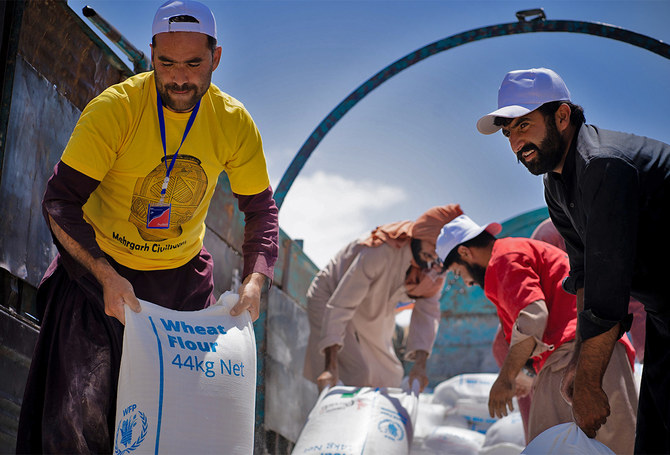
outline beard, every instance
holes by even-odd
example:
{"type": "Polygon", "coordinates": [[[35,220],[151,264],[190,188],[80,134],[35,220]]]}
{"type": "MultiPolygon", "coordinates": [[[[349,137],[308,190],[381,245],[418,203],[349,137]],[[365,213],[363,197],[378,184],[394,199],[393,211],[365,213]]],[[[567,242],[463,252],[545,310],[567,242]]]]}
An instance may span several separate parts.
{"type": "Polygon", "coordinates": [[[413,259],[417,266],[423,270],[427,270],[433,266],[422,259],[421,258],[421,251],[422,245],[420,239],[412,238],[410,242],[411,250],[413,259]]]}
{"type": "Polygon", "coordinates": [[[210,86],[212,71],[210,71],[205,83],[201,85],[189,83],[181,85],[174,83],[165,84],[161,79],[155,71],[156,86],[164,106],[174,112],[188,112],[192,110],[200,99],[204,96],[210,86]],[[171,91],[187,91],[191,92],[189,97],[180,96],[179,98],[171,96],[171,91]]]}
{"type": "Polygon", "coordinates": [[[417,259],[415,256],[414,259],[419,268],[423,270],[429,270],[431,267],[432,269],[432,264],[428,264],[427,262],[420,259],[417,259]]]}
{"type": "Polygon", "coordinates": [[[558,130],[553,116],[546,116],[546,122],[547,126],[545,135],[539,147],[533,143],[526,144],[517,154],[518,160],[534,175],[541,175],[553,171],[559,164],[562,158],[565,147],[565,142],[558,130]],[[522,154],[535,149],[535,160],[526,162],[522,154]]]}
{"type": "Polygon", "coordinates": [[[474,282],[478,285],[483,289],[484,288],[485,280],[486,268],[478,264],[469,264],[466,262],[464,262],[464,265],[474,282]]]}

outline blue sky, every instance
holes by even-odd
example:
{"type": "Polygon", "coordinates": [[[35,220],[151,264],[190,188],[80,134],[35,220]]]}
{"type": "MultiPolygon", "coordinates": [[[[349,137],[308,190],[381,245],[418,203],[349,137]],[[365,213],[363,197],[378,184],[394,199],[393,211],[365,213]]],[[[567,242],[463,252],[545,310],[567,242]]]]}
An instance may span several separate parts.
{"type": "MultiPolygon", "coordinates": [[[[552,68],[564,78],[574,102],[584,107],[587,121],[602,128],[625,131],[669,142],[670,61],[643,49],[610,39],[571,33],[535,33],[483,40],[434,55],[391,78],[358,103],[327,135],[309,159],[289,193],[280,212],[280,225],[291,237],[304,239],[306,253],[321,267],[346,243],[382,223],[415,218],[431,206],[457,202],[479,224],[506,220],[544,205],[541,178],[530,175],[516,160],[502,134],[480,135],[474,126],[478,118],[496,108],[497,90],[506,71],[542,66],[552,68]]],[[[222,63],[213,75],[213,83],[243,102],[256,121],[263,138],[272,186],[276,187],[291,160],[320,121],[354,89],[388,64],[434,41],[475,28],[516,21],[515,11],[542,7],[548,19],[600,22],[624,28],[670,43],[670,0],[492,1],[388,1],[384,0],[292,1],[210,1],[223,50],[222,63]]],[[[69,0],[70,7],[81,15],[82,6],[90,5],[141,50],[149,54],[152,16],[163,1],[69,0]]]]}

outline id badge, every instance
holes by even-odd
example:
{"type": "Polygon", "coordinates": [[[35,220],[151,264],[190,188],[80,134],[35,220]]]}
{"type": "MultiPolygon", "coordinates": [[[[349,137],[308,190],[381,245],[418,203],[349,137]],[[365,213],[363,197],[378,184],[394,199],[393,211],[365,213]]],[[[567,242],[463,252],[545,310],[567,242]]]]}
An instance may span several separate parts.
{"type": "Polygon", "coordinates": [[[170,224],[171,203],[162,203],[150,204],[148,205],[147,220],[146,227],[150,229],[168,229],[170,224]]]}

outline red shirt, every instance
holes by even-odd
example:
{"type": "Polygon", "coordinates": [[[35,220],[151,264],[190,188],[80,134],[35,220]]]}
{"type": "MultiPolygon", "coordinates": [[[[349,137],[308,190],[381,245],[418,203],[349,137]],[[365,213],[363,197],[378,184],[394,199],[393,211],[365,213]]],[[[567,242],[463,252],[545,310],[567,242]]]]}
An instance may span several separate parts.
{"type": "MultiPolygon", "coordinates": [[[[576,297],[563,290],[562,281],[569,273],[570,267],[567,253],[545,242],[522,238],[502,238],[495,242],[485,276],[485,295],[496,307],[506,341],[510,344],[513,325],[522,309],[539,299],[545,302],[548,310],[548,318],[542,341],[557,348],[562,344],[575,338],[577,321],[576,310],[576,297]]],[[[546,359],[553,351],[547,351],[534,358],[537,372],[541,369],[546,359]]],[[[630,360],[634,353],[632,346],[625,336],[621,341],[625,344],[630,360]]]]}

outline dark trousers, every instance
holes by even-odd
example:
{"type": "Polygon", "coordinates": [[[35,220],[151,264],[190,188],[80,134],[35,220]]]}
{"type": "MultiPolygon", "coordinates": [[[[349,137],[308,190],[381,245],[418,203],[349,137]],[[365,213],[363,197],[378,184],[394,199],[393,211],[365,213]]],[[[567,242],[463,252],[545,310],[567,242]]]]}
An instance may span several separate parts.
{"type": "Polygon", "coordinates": [[[644,364],[640,390],[636,431],[635,454],[670,454],[670,319],[669,314],[661,315],[647,311],[644,364]]]}
{"type": "MultiPolygon", "coordinates": [[[[112,453],[115,435],[117,385],[122,351],[123,325],[116,319],[105,314],[101,288],[93,277],[88,275],[73,280],[60,262],[56,260],[50,267],[38,289],[37,298],[38,310],[44,309],[40,333],[34,353],[23,398],[17,437],[17,454],[45,453],[64,454],[87,453],[112,453]]],[[[204,247],[199,254],[186,264],[175,269],[151,271],[138,271],[126,268],[107,258],[119,274],[130,281],[137,297],[171,309],[187,311],[199,310],[214,303],[213,288],[212,259],[204,247]]]]}
{"type": "Polygon", "coordinates": [[[116,319],[106,316],[100,295],[96,296],[86,292],[76,282],[69,279],[64,269],[60,267],[39,287],[38,298],[41,304],[47,303],[41,329],[31,365],[21,410],[17,441],[17,453],[112,453],[116,402],[116,393],[123,337],[123,325],[116,319]]]}

